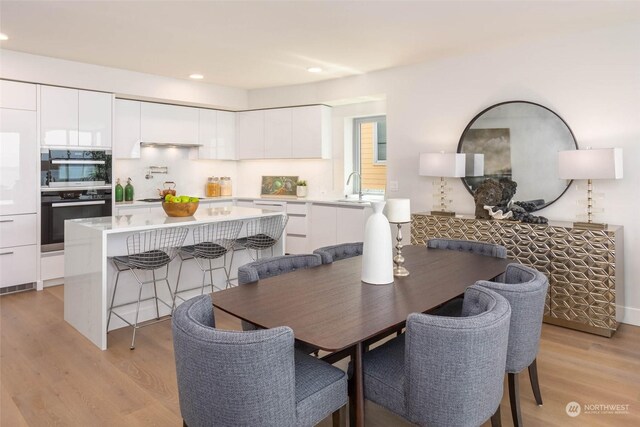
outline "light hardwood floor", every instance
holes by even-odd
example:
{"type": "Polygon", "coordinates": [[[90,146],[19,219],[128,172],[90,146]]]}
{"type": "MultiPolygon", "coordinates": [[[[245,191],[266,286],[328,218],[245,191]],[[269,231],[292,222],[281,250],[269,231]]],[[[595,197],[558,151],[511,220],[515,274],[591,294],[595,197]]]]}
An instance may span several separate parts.
{"type": "MultiPolygon", "coordinates": [[[[63,321],[63,286],[38,291],[4,296],[0,299],[0,426],[181,426],[177,393],[170,324],[166,322],[141,329],[136,340],[136,350],[129,351],[130,328],[123,329],[109,333],[109,350],[102,352],[63,321]]],[[[640,426],[640,327],[622,325],[616,335],[609,339],[544,324],[538,366],[544,406],[535,406],[526,372],[520,380],[524,426],[640,426]],[[582,414],[573,419],[566,415],[565,407],[570,400],[584,404],[614,404],[629,405],[627,415],[582,414]]],[[[367,426],[409,425],[377,405],[366,402],[367,426]]],[[[229,316],[217,313],[218,326],[227,329],[240,329],[239,321],[229,316]]],[[[501,407],[503,425],[511,425],[508,398],[505,394],[501,407]]],[[[320,425],[331,426],[328,419],[320,425]]],[[[344,368],[346,363],[337,365],[344,368]]]]}

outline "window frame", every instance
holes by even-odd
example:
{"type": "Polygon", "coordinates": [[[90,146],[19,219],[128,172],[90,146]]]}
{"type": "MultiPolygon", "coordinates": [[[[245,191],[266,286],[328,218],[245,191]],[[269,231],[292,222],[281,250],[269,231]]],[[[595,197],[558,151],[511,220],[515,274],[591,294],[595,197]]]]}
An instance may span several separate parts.
{"type": "MultiPolygon", "coordinates": [[[[361,124],[368,123],[376,123],[374,130],[375,141],[374,146],[374,165],[386,165],[387,160],[378,160],[378,128],[377,123],[384,121],[386,125],[386,114],[379,115],[359,117],[353,118],[353,139],[352,143],[353,153],[353,171],[358,173],[361,179],[361,124]]],[[[360,193],[360,184],[361,180],[355,180],[354,178],[352,185],[354,195],[355,193],[360,193]]],[[[371,194],[379,194],[379,192],[372,189],[371,194]]]]}

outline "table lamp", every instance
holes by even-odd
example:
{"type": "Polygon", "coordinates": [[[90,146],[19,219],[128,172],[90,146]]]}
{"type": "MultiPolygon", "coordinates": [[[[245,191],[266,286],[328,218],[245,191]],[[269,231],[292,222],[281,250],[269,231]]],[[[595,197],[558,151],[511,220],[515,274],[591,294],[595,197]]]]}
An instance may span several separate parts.
{"type": "Polygon", "coordinates": [[[389,222],[397,225],[398,229],[396,238],[397,242],[396,247],[396,254],[393,259],[395,266],[393,270],[393,275],[396,277],[404,277],[410,274],[408,270],[403,265],[405,260],[402,254],[402,237],[401,230],[402,224],[408,223],[411,221],[410,210],[410,199],[388,199],[385,208],[385,214],[389,222]]]}
{"type": "MultiPolygon", "coordinates": [[[[465,176],[466,170],[466,155],[463,153],[447,153],[442,152],[438,153],[421,153],[420,158],[419,175],[424,176],[440,177],[438,193],[434,193],[434,197],[439,199],[438,211],[431,211],[432,215],[454,216],[455,212],[447,211],[448,206],[452,201],[447,198],[447,194],[446,177],[456,177],[461,178],[465,176]]],[[[433,185],[437,185],[436,181],[433,185]]]]}
{"type": "Polygon", "coordinates": [[[593,185],[592,180],[597,179],[621,179],[623,175],[622,148],[617,148],[593,149],[588,148],[584,150],[559,151],[559,177],[562,179],[587,179],[587,222],[574,222],[574,227],[588,229],[602,229],[606,228],[606,224],[593,222],[593,185]]]}

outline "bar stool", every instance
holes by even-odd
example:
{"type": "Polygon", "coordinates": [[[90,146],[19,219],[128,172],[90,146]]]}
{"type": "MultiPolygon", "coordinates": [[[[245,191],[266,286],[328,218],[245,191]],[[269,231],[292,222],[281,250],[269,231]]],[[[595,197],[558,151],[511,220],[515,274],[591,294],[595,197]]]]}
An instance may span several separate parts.
{"type": "Polygon", "coordinates": [[[224,269],[226,277],[226,284],[225,288],[229,286],[229,272],[226,266],[226,256],[229,250],[231,250],[237,239],[243,225],[242,221],[225,221],[198,226],[193,229],[193,238],[194,244],[183,247],[179,249],[178,254],[180,261],[180,265],[176,287],[173,297],[172,311],[175,310],[175,302],[177,297],[184,301],[186,300],[178,294],[199,288],[197,287],[179,290],[180,280],[183,262],[193,258],[202,272],[202,277],[201,294],[204,294],[205,282],[207,272],[209,273],[212,292],[216,289],[223,290],[215,285],[213,279],[213,270],[224,269]],[[223,257],[223,262],[221,266],[214,268],[211,261],[223,257]]]}
{"type": "MultiPolygon", "coordinates": [[[[271,249],[271,255],[273,258],[273,248],[280,239],[285,228],[288,222],[288,217],[285,213],[281,215],[271,216],[256,218],[246,222],[246,237],[242,237],[238,239],[232,249],[230,265],[230,270],[232,268],[235,252],[241,250],[247,250],[252,260],[255,261],[259,258],[259,254],[261,250],[271,249]],[[251,253],[251,249],[256,252],[255,259],[251,253]]],[[[236,278],[229,280],[235,280],[236,278]]]]}
{"type": "Polygon", "coordinates": [[[174,307],[157,296],[157,281],[166,281],[170,295],[174,296],[168,280],[169,265],[178,253],[178,249],[182,246],[188,233],[188,227],[175,227],[145,231],[127,236],[127,256],[117,256],[110,258],[117,270],[116,280],[110,306],[107,327],[108,332],[111,315],[114,314],[123,321],[133,328],[132,342],[130,347],[132,351],[135,347],[136,332],[138,328],[156,323],[160,321],[158,301],[162,303],[170,309],[174,307]],[[129,270],[138,283],[138,300],[113,306],[117,290],[120,273],[129,270]],[[140,303],[148,300],[155,300],[156,320],[152,322],[147,322],[143,325],[138,325],[140,303]],[[135,322],[132,324],[113,309],[136,304],[135,322]],[[144,285],[153,283],[154,295],[148,298],[142,299],[142,290],[144,285]],[[152,271],[152,279],[143,281],[136,271],[152,271]],[[166,266],[166,275],[161,278],[156,278],[156,271],[166,266]]]}

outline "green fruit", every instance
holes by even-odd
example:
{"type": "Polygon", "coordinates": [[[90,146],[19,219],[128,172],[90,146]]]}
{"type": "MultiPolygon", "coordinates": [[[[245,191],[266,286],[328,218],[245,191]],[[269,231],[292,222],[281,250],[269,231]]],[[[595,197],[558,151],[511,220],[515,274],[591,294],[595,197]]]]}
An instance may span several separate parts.
{"type": "Polygon", "coordinates": [[[167,194],[165,197],[165,202],[170,202],[172,197],[172,195],[171,194],[167,194]]]}
{"type": "Polygon", "coordinates": [[[180,196],[180,203],[189,203],[190,199],[190,197],[188,196],[180,196]]]}
{"type": "Polygon", "coordinates": [[[191,197],[190,200],[191,203],[195,203],[199,202],[199,199],[195,197],[191,197]]]}

